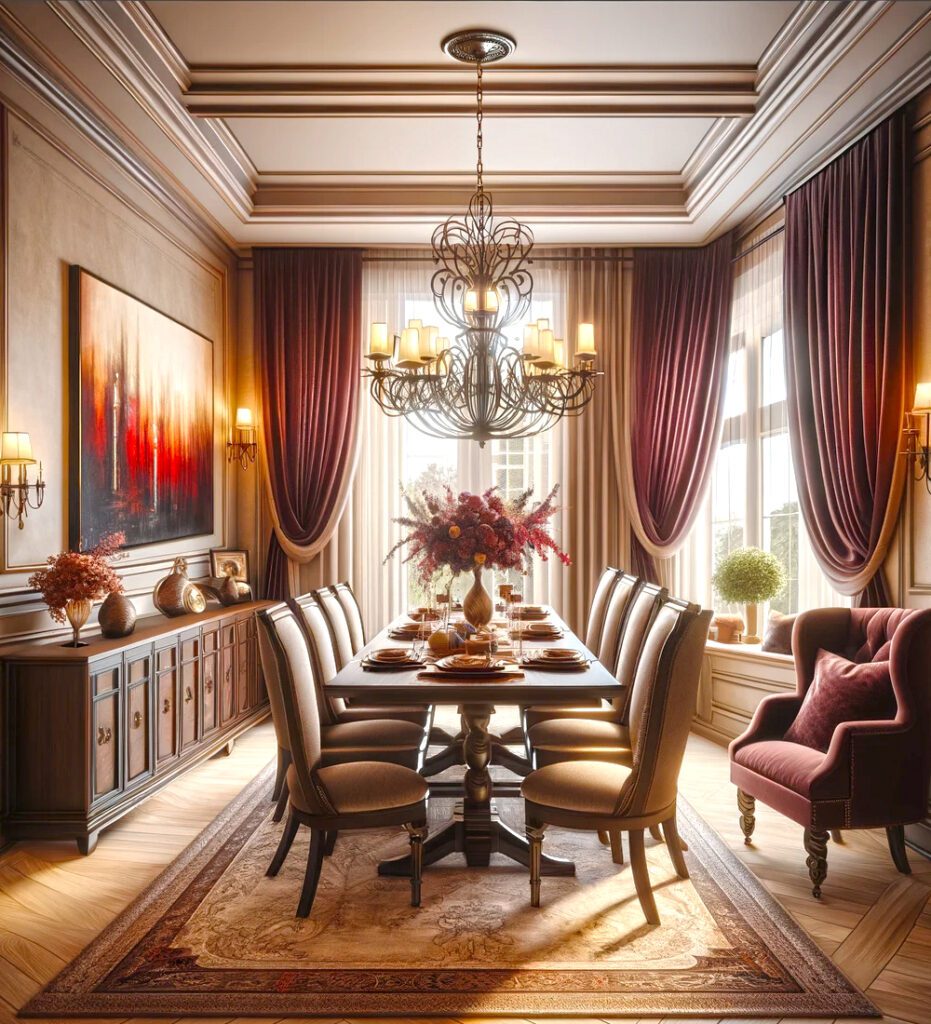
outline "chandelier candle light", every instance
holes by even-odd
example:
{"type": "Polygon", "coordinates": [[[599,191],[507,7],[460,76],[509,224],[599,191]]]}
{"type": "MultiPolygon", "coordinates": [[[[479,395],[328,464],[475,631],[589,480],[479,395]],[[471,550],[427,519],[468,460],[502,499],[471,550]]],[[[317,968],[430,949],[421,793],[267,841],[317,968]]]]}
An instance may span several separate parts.
{"type": "Polygon", "coordinates": [[[20,530],[24,528],[24,522],[30,508],[37,509],[43,504],[45,488],[42,472],[42,463],[38,463],[37,479],[33,484],[28,481],[28,467],[36,464],[29,434],[24,432],[3,432],[0,441],[0,465],[2,472],[0,479],[0,513],[11,519],[16,519],[20,530]],[[17,467],[17,473],[14,480],[13,467],[17,467]]]}
{"type": "Polygon", "coordinates": [[[371,395],[387,415],[407,417],[422,431],[435,437],[477,440],[482,447],[488,440],[526,437],[548,429],[564,416],[578,414],[592,399],[596,377],[594,324],[579,323],[573,360],[563,339],[556,337],[548,319],[525,326],[521,351],[508,344],[505,329],[525,322],[531,306],[533,283],[529,268],[534,239],[529,228],[514,219],[494,220],[491,194],[483,189],[483,66],[510,55],[515,46],[513,38],[487,31],[471,31],[450,36],[441,44],[446,54],[477,68],[477,140],[476,186],[463,219],[450,218],[433,231],[432,250],[437,269],[430,284],[439,321],[459,331],[454,339],[440,336],[439,329],[412,318],[399,334],[390,334],[387,322],[372,323],[367,358],[371,365],[362,372],[369,379],[371,395]]]}

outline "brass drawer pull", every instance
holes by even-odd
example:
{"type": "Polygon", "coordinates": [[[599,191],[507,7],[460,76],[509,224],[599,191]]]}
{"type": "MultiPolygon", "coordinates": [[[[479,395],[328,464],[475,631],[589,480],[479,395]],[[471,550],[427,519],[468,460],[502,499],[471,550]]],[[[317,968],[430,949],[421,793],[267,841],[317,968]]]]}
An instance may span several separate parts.
{"type": "Polygon", "coordinates": [[[186,704],[191,702],[194,700],[192,691],[189,686],[185,691],[185,695],[184,700],[186,704]]]}
{"type": "Polygon", "coordinates": [[[207,678],[205,682],[205,692],[209,694],[213,691],[213,678],[207,678]]]}
{"type": "Polygon", "coordinates": [[[142,716],[141,712],[137,710],[133,715],[133,727],[138,729],[141,725],[142,721],[142,716]]]}
{"type": "Polygon", "coordinates": [[[171,706],[171,702],[169,698],[165,698],[163,702],[162,710],[165,715],[170,712],[171,706]]]}
{"type": "Polygon", "coordinates": [[[97,740],[97,744],[100,746],[104,745],[110,741],[112,737],[112,732],[110,727],[104,727],[98,727],[97,740]]]}

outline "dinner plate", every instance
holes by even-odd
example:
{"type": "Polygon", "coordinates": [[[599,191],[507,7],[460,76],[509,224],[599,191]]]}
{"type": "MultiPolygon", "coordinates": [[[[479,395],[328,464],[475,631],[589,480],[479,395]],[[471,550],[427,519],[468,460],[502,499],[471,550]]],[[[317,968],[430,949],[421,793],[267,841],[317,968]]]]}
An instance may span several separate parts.
{"type": "Polygon", "coordinates": [[[373,661],[366,657],[361,663],[363,670],[391,672],[422,670],[426,663],[422,661],[390,662],[383,662],[373,661]]]}
{"type": "Polygon", "coordinates": [[[435,665],[438,671],[457,674],[498,674],[507,666],[505,662],[497,659],[489,661],[484,655],[451,655],[438,660],[435,665]]]}

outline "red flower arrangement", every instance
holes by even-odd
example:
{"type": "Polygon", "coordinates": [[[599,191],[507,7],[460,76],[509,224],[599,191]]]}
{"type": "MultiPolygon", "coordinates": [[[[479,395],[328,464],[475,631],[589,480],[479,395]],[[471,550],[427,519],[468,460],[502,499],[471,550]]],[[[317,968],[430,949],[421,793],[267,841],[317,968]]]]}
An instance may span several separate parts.
{"type": "Polygon", "coordinates": [[[462,491],[457,497],[449,486],[439,495],[423,491],[418,495],[404,494],[411,515],[394,520],[409,531],[389,552],[385,561],[401,548],[407,546],[406,562],[413,562],[422,581],[426,584],[444,567],[456,574],[484,566],[527,573],[534,552],[545,562],[551,552],[565,565],[571,565],[571,558],[561,550],[548,531],[548,522],[558,511],[555,501],[558,484],[544,500],[528,507],[533,492],[529,489],[512,501],[502,500],[494,486],[480,495],[462,491]]]}
{"type": "Polygon", "coordinates": [[[65,609],[69,602],[100,599],[113,592],[123,592],[122,582],[108,562],[125,542],[125,536],[122,532],[106,535],[94,548],[87,551],[67,551],[47,558],[47,567],[30,576],[28,582],[31,587],[41,593],[53,619],[60,623],[66,622],[65,609]]]}

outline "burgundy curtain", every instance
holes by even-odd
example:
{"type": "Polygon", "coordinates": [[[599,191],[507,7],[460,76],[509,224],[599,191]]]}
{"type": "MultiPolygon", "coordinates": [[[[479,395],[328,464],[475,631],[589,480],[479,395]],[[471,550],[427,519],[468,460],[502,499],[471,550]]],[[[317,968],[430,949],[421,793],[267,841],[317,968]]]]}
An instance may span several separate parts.
{"type": "Polygon", "coordinates": [[[265,570],[264,592],[266,597],[280,600],[289,596],[288,577],[289,562],[309,561],[329,539],[345,504],[354,459],[361,351],[361,250],[288,248],[274,249],[257,248],[254,256],[255,340],[261,386],[263,442],[274,531],[271,538],[265,570]]]}
{"type": "Polygon", "coordinates": [[[705,248],[634,249],[628,424],[630,443],[629,501],[633,531],[631,551],[634,571],[650,580],[658,578],[655,558],[671,556],[681,546],[696,516],[708,482],[720,434],[732,295],[732,238],[729,233],[705,248]]]}
{"type": "Polygon", "coordinates": [[[910,162],[905,111],[894,115],[786,199],[785,282],[789,429],[801,512],[818,562],[835,589],[860,596],[860,603],[885,606],[890,600],[881,566],[896,523],[904,479],[904,460],[898,457],[907,381],[908,237],[910,162]]]}

